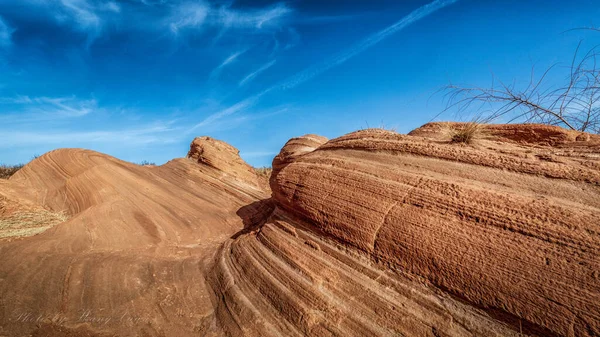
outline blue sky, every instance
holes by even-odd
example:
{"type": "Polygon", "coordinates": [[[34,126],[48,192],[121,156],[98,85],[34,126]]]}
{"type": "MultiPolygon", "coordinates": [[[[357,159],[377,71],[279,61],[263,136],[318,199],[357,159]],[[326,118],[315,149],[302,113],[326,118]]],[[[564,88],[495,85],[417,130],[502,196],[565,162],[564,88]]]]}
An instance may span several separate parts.
{"type": "MultiPolygon", "coordinates": [[[[596,0],[550,1],[482,1],[456,0],[420,1],[316,1],[118,0],[1,0],[0,11],[0,163],[13,164],[30,161],[31,157],[59,147],[83,147],[103,152],[133,162],[147,160],[161,164],[173,158],[184,156],[193,137],[207,135],[224,140],[240,149],[242,157],[254,166],[266,166],[289,138],[312,132],[332,138],[362,128],[384,126],[405,133],[434,118],[444,107],[443,97],[433,94],[448,83],[489,86],[492,74],[503,81],[528,80],[532,65],[541,70],[553,64],[568,64],[580,40],[586,48],[600,43],[600,33],[570,28],[600,25],[600,5],[596,0]]],[[[558,81],[564,77],[564,67],[557,67],[549,79],[558,81]]],[[[460,119],[448,111],[441,119],[460,119]]]]}

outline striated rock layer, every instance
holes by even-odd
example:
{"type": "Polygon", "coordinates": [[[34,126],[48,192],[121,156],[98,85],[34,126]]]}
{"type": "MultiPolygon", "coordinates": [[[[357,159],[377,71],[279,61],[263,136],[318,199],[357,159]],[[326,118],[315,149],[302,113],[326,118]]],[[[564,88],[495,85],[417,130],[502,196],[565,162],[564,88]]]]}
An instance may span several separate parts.
{"type": "Polygon", "coordinates": [[[0,186],[8,198],[15,198],[17,194],[27,198],[28,202],[44,206],[51,211],[68,213],[68,220],[32,237],[0,241],[0,336],[179,336],[222,335],[213,314],[210,289],[205,282],[206,269],[219,245],[245,226],[237,213],[240,208],[267,197],[267,193],[218,169],[186,159],[177,159],[159,167],[144,167],[121,161],[100,153],[78,149],[63,149],[50,152],[33,161],[0,186]]]}
{"type": "MultiPolygon", "coordinates": [[[[596,143],[600,142],[600,136],[562,128],[557,126],[553,126],[541,124],[479,124],[478,127],[481,138],[488,138],[505,142],[512,142],[528,144],[534,144],[558,146],[575,142],[592,142],[596,143]]],[[[459,130],[469,123],[449,122],[432,122],[424,125],[410,132],[409,135],[437,139],[443,139],[454,130],[459,130]]]]}
{"type": "Polygon", "coordinates": [[[187,157],[199,163],[207,165],[214,168],[227,175],[256,186],[260,184],[253,168],[244,161],[239,155],[239,150],[229,144],[219,140],[214,139],[210,137],[205,136],[195,138],[191,144],[187,157]]]}
{"type": "Polygon", "coordinates": [[[282,169],[288,164],[304,154],[309,153],[313,151],[328,141],[326,137],[311,134],[300,137],[290,139],[284,146],[278,155],[274,158],[272,166],[273,169],[272,176],[276,175],[282,169]]]}
{"type": "MultiPolygon", "coordinates": [[[[312,147],[317,150],[302,152],[289,159],[309,136],[291,140],[275,159],[271,186],[278,209],[259,230],[227,243],[218,260],[213,285],[220,297],[218,316],[231,335],[307,335],[506,336],[518,334],[545,336],[596,336],[600,334],[600,143],[593,137],[545,141],[539,135],[539,127],[524,126],[494,126],[490,128],[519,134],[519,140],[491,135],[471,146],[447,143],[430,132],[431,139],[380,130],[362,130],[312,147]]],[[[560,138],[560,129],[554,128],[553,138],[560,138]]]]}
{"type": "Polygon", "coordinates": [[[193,141],[188,159],[177,159],[159,167],[142,167],[91,151],[76,149],[55,150],[35,160],[0,186],[1,216],[29,208],[66,215],[64,223],[36,226],[34,236],[0,239],[0,336],[554,336],[600,336],[600,140],[596,136],[536,125],[482,126],[486,134],[471,145],[449,143],[444,132],[461,124],[429,124],[406,135],[383,130],[362,130],[331,140],[313,134],[291,139],[274,160],[270,183],[272,197],[262,188],[254,172],[230,145],[203,136],[193,141]]]}

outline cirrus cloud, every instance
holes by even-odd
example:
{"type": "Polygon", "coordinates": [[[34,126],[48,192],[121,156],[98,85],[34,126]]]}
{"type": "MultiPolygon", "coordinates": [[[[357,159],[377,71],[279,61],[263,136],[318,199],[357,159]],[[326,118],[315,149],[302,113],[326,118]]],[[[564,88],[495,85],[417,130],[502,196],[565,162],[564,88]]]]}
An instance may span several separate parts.
{"type": "Polygon", "coordinates": [[[13,29],[6,24],[2,18],[1,16],[0,18],[0,49],[9,47],[11,44],[11,38],[13,31],[13,29]]]}
{"type": "Polygon", "coordinates": [[[121,6],[118,2],[112,1],[86,0],[23,0],[24,4],[33,7],[29,9],[31,13],[40,12],[44,14],[48,19],[59,25],[87,35],[86,45],[88,46],[96,39],[100,36],[105,25],[113,16],[121,15],[121,6]]]}
{"type": "Polygon", "coordinates": [[[264,30],[271,28],[277,27],[282,23],[284,18],[293,12],[285,3],[277,3],[269,7],[248,9],[239,9],[226,5],[218,6],[212,3],[205,1],[194,2],[182,2],[173,7],[171,13],[167,18],[166,23],[172,33],[176,34],[185,29],[215,28],[220,29],[241,29],[264,30]]]}
{"type": "Polygon", "coordinates": [[[98,102],[94,99],[79,99],[75,96],[67,97],[32,97],[19,95],[12,97],[0,97],[0,106],[7,106],[15,113],[3,116],[8,118],[13,121],[56,120],[54,119],[81,117],[88,115],[98,109],[98,102]]]}

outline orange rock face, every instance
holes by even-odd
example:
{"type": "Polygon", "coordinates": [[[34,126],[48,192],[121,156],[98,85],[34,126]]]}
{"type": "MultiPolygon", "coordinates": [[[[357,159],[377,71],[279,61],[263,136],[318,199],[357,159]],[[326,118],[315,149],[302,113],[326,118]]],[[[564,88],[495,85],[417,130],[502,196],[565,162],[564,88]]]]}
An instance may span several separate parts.
{"type": "MultiPolygon", "coordinates": [[[[307,226],[346,246],[351,246],[375,262],[397,271],[422,278],[434,286],[499,316],[504,323],[518,322],[527,333],[543,335],[592,336],[600,333],[600,200],[599,142],[583,148],[565,143],[576,138],[563,140],[561,148],[523,146],[505,142],[504,138],[481,141],[478,146],[469,147],[378,130],[364,130],[332,140],[289,164],[272,178],[273,197],[284,210],[307,220],[307,226]]],[[[532,128],[532,140],[526,137],[528,126],[519,126],[519,137],[527,143],[539,143],[538,127],[532,128]]],[[[492,126],[492,130],[505,130],[510,128],[492,126]]]]}
{"type": "Polygon", "coordinates": [[[191,144],[187,157],[199,163],[203,163],[237,179],[258,187],[258,181],[255,173],[252,167],[242,160],[239,155],[239,150],[232,146],[224,142],[206,136],[195,138],[191,144]]]}
{"type": "MultiPolygon", "coordinates": [[[[245,227],[237,213],[244,206],[268,197],[268,193],[235,178],[233,172],[224,172],[205,164],[199,164],[187,159],[177,159],[158,167],[144,167],[129,163],[92,151],[76,149],[61,149],[46,154],[27,165],[1,187],[9,199],[19,194],[32,203],[42,205],[53,211],[65,211],[70,219],[34,236],[0,242],[0,336],[173,336],[222,335],[213,314],[212,292],[204,279],[212,258],[220,244],[245,227]]],[[[216,162],[216,167],[227,167],[216,162]]]]}
{"type": "Polygon", "coordinates": [[[140,167],[91,151],[73,149],[53,151],[33,161],[0,187],[0,196],[55,211],[65,211],[70,219],[34,236],[0,241],[0,336],[199,336],[600,336],[600,142],[597,136],[534,125],[484,125],[485,136],[470,145],[448,143],[444,135],[448,125],[429,124],[406,135],[382,130],[362,130],[331,140],[312,134],[290,140],[274,160],[269,192],[262,190],[233,146],[205,137],[194,139],[187,159],[177,159],[158,167],[140,167]]]}
{"type": "MultiPolygon", "coordinates": [[[[595,143],[600,142],[600,136],[566,129],[556,126],[552,126],[540,124],[480,124],[481,137],[498,140],[526,144],[533,144],[559,146],[570,143],[574,141],[583,142],[587,142],[591,141],[595,143]]],[[[446,136],[448,131],[457,130],[464,126],[467,123],[448,122],[444,123],[436,122],[426,124],[421,127],[410,132],[409,135],[437,139],[442,139],[446,136]]]]}

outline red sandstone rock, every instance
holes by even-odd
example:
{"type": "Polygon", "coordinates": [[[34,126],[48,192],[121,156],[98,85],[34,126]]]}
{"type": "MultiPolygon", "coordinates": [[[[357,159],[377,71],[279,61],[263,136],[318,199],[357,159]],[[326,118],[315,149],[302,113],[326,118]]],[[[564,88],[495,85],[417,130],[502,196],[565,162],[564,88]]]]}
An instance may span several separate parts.
{"type": "Polygon", "coordinates": [[[600,146],[597,136],[540,126],[486,125],[487,135],[471,145],[453,144],[444,139],[440,125],[429,124],[407,135],[371,128],[330,140],[311,134],[290,140],[273,162],[272,199],[260,189],[234,147],[209,138],[195,138],[188,159],[177,159],[159,167],[141,167],[90,150],[66,149],[50,152],[24,167],[7,182],[0,182],[0,195],[12,203],[68,212],[69,220],[32,237],[0,241],[0,336],[308,336],[596,336],[600,334],[600,146]]]}
{"type": "MultiPolygon", "coordinates": [[[[283,209],[304,219],[308,228],[344,245],[353,247],[373,261],[398,272],[413,275],[475,306],[497,314],[506,322],[520,322],[527,332],[541,335],[592,336],[600,334],[600,284],[597,276],[600,265],[600,173],[597,166],[599,158],[590,156],[590,148],[569,148],[510,146],[502,140],[513,134],[505,130],[518,130],[517,139],[525,143],[558,143],[556,139],[546,142],[541,138],[539,126],[489,126],[487,130],[502,130],[502,137],[492,136],[490,140],[482,140],[476,148],[377,130],[360,131],[329,141],[310,154],[306,154],[284,167],[271,183],[274,198],[283,209]],[[549,162],[544,156],[550,152],[558,159],[549,162]]],[[[428,134],[421,129],[411,134],[428,134]]],[[[565,137],[561,142],[574,141],[565,137]]],[[[551,135],[571,133],[555,132],[551,135]]]]}
{"type": "Polygon", "coordinates": [[[205,136],[195,138],[191,144],[187,157],[199,163],[205,164],[219,170],[224,173],[234,177],[239,180],[249,183],[255,186],[259,185],[254,169],[240,158],[239,152],[236,148],[222,141],[217,140],[210,137],[205,136]]]}

